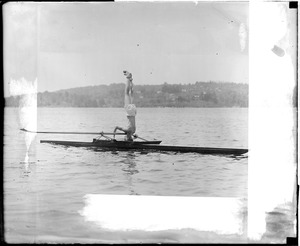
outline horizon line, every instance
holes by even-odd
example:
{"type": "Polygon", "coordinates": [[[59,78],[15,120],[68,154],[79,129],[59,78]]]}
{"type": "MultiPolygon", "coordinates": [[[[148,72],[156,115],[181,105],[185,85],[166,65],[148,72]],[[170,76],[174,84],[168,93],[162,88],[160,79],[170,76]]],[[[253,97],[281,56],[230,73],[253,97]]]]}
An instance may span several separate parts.
{"type": "MultiPolygon", "coordinates": [[[[172,85],[183,85],[181,86],[192,85],[198,83],[216,83],[231,84],[235,84],[248,85],[248,83],[239,82],[221,81],[215,81],[209,80],[211,81],[197,81],[193,83],[170,83],[166,82],[158,84],[134,84],[135,88],[137,86],[160,86],[165,84],[172,85]]],[[[117,85],[124,84],[124,82],[117,82],[119,83],[102,84],[98,84],[90,85],[75,87],[66,88],[54,90],[48,91],[50,90],[38,91],[36,92],[38,93],[51,92],[58,92],[58,91],[74,89],[81,88],[89,87],[106,86],[117,85]]]]}

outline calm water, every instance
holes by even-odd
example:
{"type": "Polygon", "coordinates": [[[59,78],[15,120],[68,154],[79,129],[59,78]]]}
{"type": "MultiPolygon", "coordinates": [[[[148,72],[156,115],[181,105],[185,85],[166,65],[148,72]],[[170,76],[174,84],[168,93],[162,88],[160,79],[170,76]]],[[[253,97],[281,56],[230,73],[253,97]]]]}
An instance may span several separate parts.
{"type": "MultiPolygon", "coordinates": [[[[56,146],[38,143],[41,139],[91,141],[92,135],[69,135],[37,134],[29,148],[29,161],[25,161],[26,153],[25,133],[20,131],[19,108],[6,108],[5,113],[4,158],[5,225],[6,239],[10,242],[90,242],[174,242],[206,242],[207,235],[192,231],[183,233],[190,236],[182,241],[180,236],[183,232],[146,233],[136,232],[112,232],[103,230],[92,223],[86,222],[79,212],[85,206],[83,197],[87,194],[104,194],[172,196],[228,197],[247,198],[247,155],[242,158],[187,153],[183,154],[127,151],[97,151],[81,148],[56,146]]],[[[138,110],[137,121],[137,132],[141,137],[149,139],[161,139],[163,144],[196,146],[248,148],[248,109],[160,108],[143,108],[138,110]]],[[[122,109],[80,108],[38,108],[38,131],[111,131],[115,125],[125,126],[126,120],[122,109]]]]}

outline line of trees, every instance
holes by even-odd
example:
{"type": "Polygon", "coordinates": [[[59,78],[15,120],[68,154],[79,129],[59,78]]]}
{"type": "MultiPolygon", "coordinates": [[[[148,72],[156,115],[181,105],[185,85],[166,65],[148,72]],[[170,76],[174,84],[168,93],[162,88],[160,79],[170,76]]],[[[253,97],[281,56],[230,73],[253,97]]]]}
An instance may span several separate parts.
{"type": "MultiPolygon", "coordinates": [[[[217,82],[197,82],[193,84],[171,84],[165,83],[161,85],[134,85],[134,103],[140,107],[248,107],[248,85],[244,84],[217,82]]],[[[45,92],[37,94],[37,103],[39,107],[123,107],[124,101],[124,84],[112,84],[108,85],[91,86],[61,90],[53,92],[45,92]]],[[[19,106],[20,96],[12,97],[5,98],[5,106],[10,107],[15,107],[19,106]]]]}

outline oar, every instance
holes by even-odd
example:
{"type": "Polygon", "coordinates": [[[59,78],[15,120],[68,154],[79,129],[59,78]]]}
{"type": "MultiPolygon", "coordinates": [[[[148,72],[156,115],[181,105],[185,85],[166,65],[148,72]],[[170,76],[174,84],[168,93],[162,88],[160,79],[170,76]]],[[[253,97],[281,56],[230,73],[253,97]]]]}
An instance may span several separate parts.
{"type": "MultiPolygon", "coordinates": [[[[54,132],[38,131],[31,131],[24,128],[23,128],[19,130],[21,130],[27,132],[33,133],[48,134],[83,134],[100,135],[126,135],[126,133],[124,132],[113,133],[97,132],[54,132]]],[[[147,140],[138,136],[139,135],[133,134],[134,138],[138,138],[144,141],[150,141],[148,140],[147,140]]]]}
{"type": "Polygon", "coordinates": [[[147,142],[150,140],[147,140],[138,136],[139,135],[133,134],[133,135],[134,138],[138,138],[147,142]]]}
{"type": "Polygon", "coordinates": [[[125,135],[125,133],[113,133],[97,132],[52,132],[36,131],[32,131],[22,128],[23,129],[19,129],[26,132],[36,133],[49,134],[83,134],[100,135],[125,135]]]}

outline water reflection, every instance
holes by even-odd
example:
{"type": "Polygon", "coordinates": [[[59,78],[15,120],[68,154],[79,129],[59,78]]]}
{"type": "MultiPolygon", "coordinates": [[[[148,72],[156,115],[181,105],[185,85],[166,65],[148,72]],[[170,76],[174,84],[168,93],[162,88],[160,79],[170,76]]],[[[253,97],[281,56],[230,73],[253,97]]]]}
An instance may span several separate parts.
{"type": "Polygon", "coordinates": [[[122,169],[123,172],[128,182],[128,186],[130,191],[129,195],[140,195],[135,191],[134,187],[134,183],[133,176],[134,175],[140,172],[138,171],[135,159],[136,155],[134,152],[128,152],[124,157],[123,161],[122,161],[125,165],[122,169]]]}
{"type": "Polygon", "coordinates": [[[139,172],[136,167],[136,163],[134,159],[135,159],[135,154],[133,153],[128,153],[126,156],[123,161],[126,166],[121,170],[123,171],[127,174],[129,175],[133,175],[137,173],[139,173],[139,172]]]}
{"type": "Polygon", "coordinates": [[[230,157],[234,160],[238,161],[241,160],[249,158],[248,157],[248,153],[246,154],[241,155],[237,155],[227,156],[230,157]]]}

